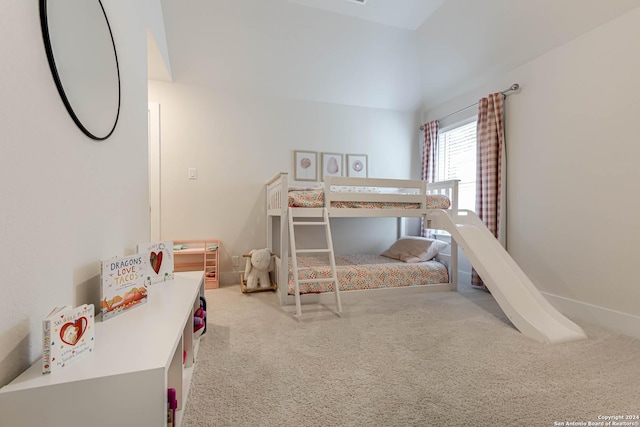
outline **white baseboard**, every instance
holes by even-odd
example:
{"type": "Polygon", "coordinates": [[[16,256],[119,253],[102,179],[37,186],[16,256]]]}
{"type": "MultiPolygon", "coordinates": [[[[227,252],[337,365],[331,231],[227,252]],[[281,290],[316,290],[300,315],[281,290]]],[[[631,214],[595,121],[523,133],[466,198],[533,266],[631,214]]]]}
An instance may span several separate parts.
{"type": "Polygon", "coordinates": [[[560,296],[544,292],[542,292],[546,299],[558,310],[566,316],[578,321],[582,321],[611,330],[616,332],[636,338],[640,338],[640,316],[625,313],[605,308],[560,296]]]}

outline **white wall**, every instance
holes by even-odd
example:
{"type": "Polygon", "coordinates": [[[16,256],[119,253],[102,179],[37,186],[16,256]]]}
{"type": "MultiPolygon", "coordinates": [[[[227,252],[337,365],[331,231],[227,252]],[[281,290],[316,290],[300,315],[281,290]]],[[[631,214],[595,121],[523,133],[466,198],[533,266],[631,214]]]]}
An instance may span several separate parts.
{"type": "Polygon", "coordinates": [[[536,285],[564,312],[574,317],[616,329],[635,336],[640,335],[640,290],[636,265],[637,243],[640,238],[640,199],[636,196],[640,173],[640,146],[637,142],[637,122],[640,117],[640,56],[634,53],[640,36],[640,9],[636,9],[604,25],[507,73],[503,73],[476,90],[429,111],[424,120],[433,119],[477,101],[478,97],[507,88],[514,82],[520,83],[522,91],[507,98],[508,216],[508,250],[536,285]]]}
{"type": "MultiPolygon", "coordinates": [[[[368,154],[370,177],[407,178],[420,173],[414,161],[417,157],[418,121],[413,113],[269,97],[203,87],[149,81],[149,100],[161,104],[162,239],[217,238],[222,240],[221,267],[223,281],[238,281],[238,276],[232,274],[231,257],[266,245],[265,182],[279,172],[292,172],[293,149],[343,153],[368,154]],[[197,168],[198,180],[188,180],[189,167],[197,168]]],[[[391,224],[391,233],[395,233],[395,225],[391,224]]]]}
{"type": "Polygon", "coordinates": [[[0,385],[7,383],[41,355],[41,320],[55,305],[78,304],[99,301],[99,260],[112,256],[134,252],[136,243],[147,239],[149,235],[146,124],[147,87],[146,82],[146,25],[140,21],[137,5],[127,2],[103,0],[117,46],[122,82],[122,105],[119,124],[111,138],[103,142],[95,142],[80,132],[66,111],[53,82],[43,46],[37,2],[3,2],[0,6],[0,50],[3,56],[0,66],[0,118],[3,141],[0,145],[0,241],[2,246],[0,260],[2,298],[0,302],[0,385]]]}

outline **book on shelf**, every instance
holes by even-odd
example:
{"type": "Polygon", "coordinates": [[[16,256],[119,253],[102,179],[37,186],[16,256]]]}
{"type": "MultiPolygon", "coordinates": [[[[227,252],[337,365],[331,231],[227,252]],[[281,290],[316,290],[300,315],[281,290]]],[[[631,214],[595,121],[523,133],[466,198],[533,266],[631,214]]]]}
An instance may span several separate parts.
{"type": "Polygon", "coordinates": [[[90,354],[94,349],[94,304],[86,304],[74,308],[70,306],[56,307],[43,319],[43,374],[50,373],[66,366],[78,358],[90,354]]]}
{"type": "Polygon", "coordinates": [[[143,255],[148,253],[148,266],[147,273],[148,281],[152,284],[173,279],[174,275],[174,266],[173,241],[163,241],[161,242],[154,242],[138,244],[138,253],[143,255]]]}
{"type": "Polygon", "coordinates": [[[101,298],[101,309],[103,321],[147,302],[147,290],[149,283],[147,269],[148,263],[146,254],[136,254],[128,256],[113,258],[101,261],[101,276],[100,280],[101,298]]]}

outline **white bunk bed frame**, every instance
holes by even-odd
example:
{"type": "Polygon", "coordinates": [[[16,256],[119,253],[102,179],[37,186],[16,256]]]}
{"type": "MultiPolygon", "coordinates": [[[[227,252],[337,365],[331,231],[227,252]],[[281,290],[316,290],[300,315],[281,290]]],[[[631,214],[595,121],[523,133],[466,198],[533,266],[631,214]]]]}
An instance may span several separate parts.
{"type": "MultiPolygon", "coordinates": [[[[453,180],[427,184],[420,180],[333,177],[327,177],[323,185],[325,204],[330,218],[351,217],[398,217],[398,237],[404,236],[403,218],[423,218],[427,229],[445,229],[434,219],[430,219],[429,214],[434,209],[427,209],[427,194],[440,194],[448,196],[452,204],[450,209],[454,215],[458,213],[458,180],[453,180]],[[411,203],[420,204],[417,209],[361,208],[339,208],[331,207],[331,203],[336,201],[347,202],[378,202],[411,203]],[[409,190],[402,193],[358,192],[343,191],[345,187],[401,188],[409,190]],[[342,187],[341,191],[334,191],[335,186],[342,187]]],[[[294,304],[294,295],[288,295],[289,232],[288,227],[288,206],[289,176],[284,172],[276,175],[266,183],[267,211],[267,247],[275,254],[276,266],[275,273],[281,305],[294,304]],[[274,232],[278,233],[279,247],[274,247],[274,232]],[[274,218],[279,218],[279,225],[274,225],[274,218]]],[[[457,290],[458,246],[452,237],[449,254],[439,254],[437,259],[448,267],[449,283],[340,292],[342,294],[367,294],[378,291],[415,292],[442,290],[457,290]]],[[[321,217],[323,208],[296,207],[291,209],[295,217],[321,217]]],[[[333,297],[333,293],[328,294],[306,294],[300,295],[305,303],[320,303],[327,297],[333,297]]]]}

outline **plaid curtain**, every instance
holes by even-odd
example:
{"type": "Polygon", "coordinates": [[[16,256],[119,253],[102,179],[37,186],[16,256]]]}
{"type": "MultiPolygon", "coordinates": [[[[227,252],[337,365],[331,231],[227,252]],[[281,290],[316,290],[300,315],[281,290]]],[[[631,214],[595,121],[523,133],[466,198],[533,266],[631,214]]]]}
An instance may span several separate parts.
{"type": "MultiPolygon", "coordinates": [[[[435,181],[435,169],[436,156],[438,148],[439,120],[435,120],[428,123],[424,124],[424,140],[422,158],[422,164],[421,179],[427,181],[427,183],[435,181]]],[[[424,220],[422,220],[421,233],[423,237],[426,237],[426,230],[424,227],[424,220]]]]}
{"type": "MultiPolygon", "coordinates": [[[[506,152],[504,125],[504,93],[495,93],[479,100],[477,128],[477,172],[476,195],[476,213],[503,246],[506,245],[506,152]]],[[[486,289],[477,272],[472,270],[472,286],[486,289]]]]}
{"type": "Polygon", "coordinates": [[[435,120],[428,123],[424,124],[424,138],[422,162],[422,170],[421,179],[431,182],[435,182],[435,164],[438,145],[439,121],[435,120]]]}

